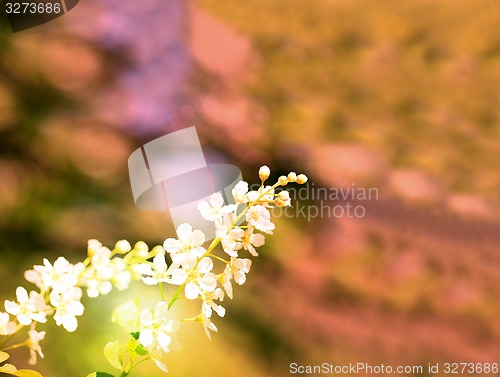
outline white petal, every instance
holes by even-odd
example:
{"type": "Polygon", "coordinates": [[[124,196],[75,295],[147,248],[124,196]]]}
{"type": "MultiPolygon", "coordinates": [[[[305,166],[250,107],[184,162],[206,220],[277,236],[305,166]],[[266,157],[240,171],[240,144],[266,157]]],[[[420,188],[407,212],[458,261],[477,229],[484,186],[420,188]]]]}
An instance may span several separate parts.
{"type": "Polygon", "coordinates": [[[202,312],[205,317],[210,318],[212,314],[212,309],[210,305],[205,302],[203,302],[202,305],[202,312]]]}
{"type": "Polygon", "coordinates": [[[213,263],[212,259],[208,257],[203,257],[205,258],[201,259],[197,267],[197,271],[203,274],[209,272],[213,269],[213,263]]]}
{"type": "Polygon", "coordinates": [[[210,205],[213,207],[219,208],[223,206],[224,202],[224,200],[221,194],[221,193],[218,192],[213,194],[210,197],[210,205]]]}
{"type": "Polygon", "coordinates": [[[180,241],[189,241],[191,236],[192,230],[192,226],[186,223],[179,225],[179,227],[177,229],[177,235],[180,241]]]}
{"type": "Polygon", "coordinates": [[[190,282],[186,284],[185,289],[185,295],[187,299],[193,300],[197,298],[200,292],[198,285],[192,282],[190,282]]]}
{"type": "Polygon", "coordinates": [[[15,316],[19,313],[19,309],[18,305],[14,302],[13,301],[5,300],[4,305],[6,311],[11,314],[15,316]]]}
{"type": "Polygon", "coordinates": [[[198,279],[199,286],[204,290],[209,292],[213,292],[216,288],[217,284],[217,276],[211,273],[207,273],[202,277],[198,279]]]}
{"type": "Polygon", "coordinates": [[[197,208],[204,219],[210,221],[214,221],[214,218],[212,213],[212,209],[209,203],[205,201],[200,201],[197,206],[197,208]]]}
{"type": "Polygon", "coordinates": [[[136,265],[134,269],[137,273],[144,275],[153,275],[153,271],[150,265],[143,263],[142,264],[136,265]]]}
{"type": "Polygon", "coordinates": [[[101,283],[99,287],[99,291],[102,295],[106,295],[107,294],[112,290],[112,286],[111,282],[107,281],[105,281],[101,283]]]}
{"type": "Polygon", "coordinates": [[[158,368],[162,370],[163,372],[168,373],[168,370],[166,366],[163,362],[156,358],[153,358],[153,360],[158,367],[158,368]]]}
{"type": "Polygon", "coordinates": [[[238,269],[244,271],[242,272],[248,273],[250,270],[252,262],[251,260],[246,258],[244,259],[236,258],[233,262],[234,267],[238,269]]]}
{"type": "Polygon", "coordinates": [[[234,279],[236,283],[240,285],[244,284],[246,280],[246,276],[245,273],[240,270],[241,271],[237,271],[234,275],[234,279]]]}
{"type": "Polygon", "coordinates": [[[47,319],[46,318],[46,313],[32,313],[31,315],[31,319],[37,322],[42,323],[46,323],[47,319]]]}
{"type": "Polygon", "coordinates": [[[227,205],[223,207],[222,207],[221,211],[223,214],[227,214],[235,211],[237,207],[236,205],[230,204],[232,205],[227,205]]]}
{"type": "Polygon", "coordinates": [[[250,237],[251,242],[255,247],[259,247],[265,244],[265,239],[264,235],[260,234],[252,234],[250,237]]]}
{"type": "Polygon", "coordinates": [[[152,285],[150,286],[157,285],[159,280],[151,277],[143,277],[142,280],[146,285],[152,285]]]}
{"type": "Polygon", "coordinates": [[[206,249],[203,247],[199,246],[192,249],[191,252],[195,257],[199,258],[203,256],[206,252],[206,249]]]}
{"type": "Polygon", "coordinates": [[[153,316],[150,310],[146,309],[142,311],[140,317],[140,322],[142,326],[147,327],[151,326],[153,321],[153,316]]]}
{"type": "Polygon", "coordinates": [[[142,346],[147,347],[151,345],[153,341],[153,331],[149,329],[147,329],[140,332],[139,341],[142,346]]]}
{"type": "Polygon", "coordinates": [[[158,343],[162,349],[166,352],[169,352],[168,346],[171,342],[171,337],[167,334],[164,332],[159,332],[157,338],[158,343]]]}
{"type": "MultiPolygon", "coordinates": [[[[169,320],[165,326],[164,324],[165,331],[172,333],[176,332],[180,329],[181,325],[181,321],[179,320],[169,320]]],[[[162,327],[163,329],[163,326],[162,327]]]]}
{"type": "Polygon", "coordinates": [[[251,244],[246,247],[248,247],[248,251],[250,252],[252,256],[257,257],[259,255],[254,247],[251,244]]]}
{"type": "Polygon", "coordinates": [[[71,314],[75,316],[80,316],[82,315],[84,311],[84,307],[82,303],[78,301],[72,301],[68,304],[67,309],[70,314],[71,314]]]}
{"type": "Polygon", "coordinates": [[[224,317],[226,312],[225,308],[220,305],[216,305],[216,307],[214,309],[216,312],[220,317],[224,317]]]}
{"type": "Polygon", "coordinates": [[[188,276],[187,272],[184,270],[180,268],[176,269],[172,272],[172,283],[175,285],[179,285],[184,284],[188,276]]]}
{"type": "Polygon", "coordinates": [[[168,311],[168,304],[164,301],[160,301],[156,306],[154,312],[154,317],[157,322],[159,322],[163,320],[167,315],[168,311]]]}
{"type": "Polygon", "coordinates": [[[180,244],[179,240],[173,238],[169,238],[165,240],[163,244],[164,249],[169,253],[174,253],[179,251],[181,247],[181,242],[180,244]]]}
{"type": "Polygon", "coordinates": [[[28,300],[28,294],[25,288],[21,287],[17,287],[16,291],[16,295],[18,302],[22,304],[27,302],[28,300]]]}
{"type": "Polygon", "coordinates": [[[197,229],[192,232],[191,238],[193,245],[194,246],[198,246],[202,245],[205,241],[206,238],[204,233],[201,230],[197,229]]]}
{"type": "Polygon", "coordinates": [[[69,314],[63,317],[63,325],[65,329],[69,332],[73,332],[77,329],[78,325],[77,320],[75,317],[69,314]]]}
{"type": "Polygon", "coordinates": [[[29,316],[23,314],[19,314],[17,317],[18,320],[20,324],[27,326],[31,324],[32,320],[29,316]]]}
{"type": "Polygon", "coordinates": [[[165,257],[163,254],[159,254],[154,257],[153,262],[156,271],[161,272],[165,272],[167,268],[165,257]]]}

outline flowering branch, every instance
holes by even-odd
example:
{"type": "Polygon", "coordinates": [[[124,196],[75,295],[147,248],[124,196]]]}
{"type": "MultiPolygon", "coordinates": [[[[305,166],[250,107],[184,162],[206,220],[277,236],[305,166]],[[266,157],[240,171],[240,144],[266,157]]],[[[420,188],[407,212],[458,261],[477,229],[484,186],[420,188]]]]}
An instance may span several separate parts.
{"type": "MultiPolygon", "coordinates": [[[[181,224],[177,229],[177,238],[167,238],[161,246],[157,246],[150,250],[142,240],[132,247],[126,240],[118,241],[112,251],[96,240],[89,240],[86,260],[73,265],[63,257],[59,257],[52,265],[47,259],[24,274],[26,279],[39,289],[28,292],[23,286],[16,289],[16,301],[5,300],[5,312],[0,312],[0,364],[9,357],[4,351],[26,346],[30,351],[30,364],[36,364],[37,356],[44,357],[40,344],[46,335],[45,331],[37,332],[36,326],[47,322],[47,316],[52,316],[58,326],[62,326],[69,332],[76,331],[78,324],[77,318],[83,314],[85,308],[81,302],[84,288],[90,298],[108,294],[114,287],[119,290],[126,290],[132,280],[142,280],[146,285],[158,285],[161,299],[154,308],[141,310],[137,301],[129,301],[114,310],[111,321],[122,326],[131,336],[127,343],[109,342],[103,351],[111,365],[120,370],[122,377],[128,376],[135,367],[144,361],[151,360],[163,371],[168,372],[163,359],[166,353],[177,347],[175,336],[182,322],[197,322],[201,324],[208,338],[218,330],[212,319],[213,311],[220,317],[224,317],[226,310],[221,304],[225,296],[233,298],[233,281],[239,285],[243,285],[253,262],[247,258],[240,258],[239,253],[245,251],[255,257],[259,255],[255,249],[265,244],[265,234],[272,235],[275,228],[269,209],[274,206],[284,207],[291,205],[289,193],[283,189],[276,193],[275,189],[293,182],[302,184],[308,181],[306,175],[292,173],[281,176],[273,186],[263,186],[270,175],[269,167],[264,166],[258,171],[262,186],[256,191],[249,191],[248,182],[240,181],[232,191],[235,204],[225,204],[221,193],[212,194],[209,201],[198,202],[198,209],[205,220],[214,222],[216,237],[207,248],[203,247],[206,239],[205,234],[187,224],[181,224]],[[169,309],[181,298],[201,301],[201,310],[195,317],[180,319],[170,318],[169,309]],[[11,345],[7,343],[22,329],[29,326],[27,341],[11,345]],[[165,301],[163,284],[178,286],[170,300],[165,301]],[[214,273],[214,261],[223,264],[224,268],[220,273],[214,273]],[[215,250],[220,245],[224,255],[216,255],[215,250]],[[169,266],[166,257],[167,253],[171,262],[169,266]]],[[[12,365],[6,364],[0,367],[0,372],[21,376],[41,376],[35,371],[19,371],[12,365]]],[[[100,371],[87,376],[112,376],[100,371]]]]}

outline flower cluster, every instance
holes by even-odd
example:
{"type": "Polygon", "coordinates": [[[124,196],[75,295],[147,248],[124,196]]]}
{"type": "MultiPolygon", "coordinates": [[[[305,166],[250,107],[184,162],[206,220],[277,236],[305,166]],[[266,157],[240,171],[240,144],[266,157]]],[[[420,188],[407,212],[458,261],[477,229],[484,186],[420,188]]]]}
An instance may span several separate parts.
{"type": "Polygon", "coordinates": [[[108,249],[96,240],[88,240],[88,258],[83,262],[72,264],[63,257],[59,257],[53,264],[44,258],[42,265],[35,265],[32,270],[25,271],[25,277],[27,281],[34,284],[38,289],[28,292],[25,287],[19,286],[16,290],[16,301],[5,300],[4,304],[5,312],[0,312],[0,336],[4,336],[0,341],[0,348],[24,326],[30,326],[28,333],[28,338],[23,344],[29,347],[31,353],[30,364],[36,364],[36,354],[44,357],[39,342],[45,337],[45,332],[36,332],[36,325],[47,323],[47,316],[52,316],[57,326],[62,326],[69,332],[74,332],[78,326],[77,318],[84,313],[84,306],[81,301],[83,293],[82,288],[86,290],[88,297],[96,297],[100,294],[104,295],[110,292],[113,286],[120,290],[127,289],[131,279],[139,280],[141,275],[135,271],[136,266],[151,257],[145,244],[140,242],[132,249],[128,241],[118,241],[113,250],[108,249]],[[128,254],[123,258],[119,258],[117,254],[128,254]]]}
{"type": "Polygon", "coordinates": [[[258,256],[257,249],[265,244],[267,235],[272,235],[275,229],[270,210],[274,206],[284,207],[292,205],[287,191],[277,189],[293,182],[302,184],[307,181],[306,175],[293,173],[280,177],[274,185],[264,185],[270,175],[269,167],[264,166],[259,169],[261,184],[259,190],[249,191],[248,182],[240,181],[232,190],[233,204],[226,204],[221,193],[213,193],[208,200],[198,202],[198,210],[204,219],[214,223],[216,238],[206,247],[206,234],[188,224],[182,224],[176,229],[176,238],[167,238],[162,245],[149,250],[144,242],[138,242],[133,248],[126,240],[118,241],[112,251],[96,240],[88,241],[88,257],[84,262],[73,264],[61,256],[52,264],[47,260],[25,273],[26,279],[37,287],[38,291],[28,292],[23,286],[16,289],[16,301],[5,300],[5,312],[0,312],[0,350],[24,326],[30,326],[27,340],[21,344],[29,347],[31,356],[30,363],[35,363],[37,355],[43,357],[40,341],[44,339],[45,332],[36,332],[36,324],[47,322],[47,316],[52,316],[58,326],[62,326],[69,332],[76,331],[78,324],[77,317],[83,315],[84,307],[81,301],[84,289],[90,298],[108,294],[113,289],[126,290],[132,280],[141,280],[149,286],[159,286],[161,299],[154,308],[141,310],[135,301],[124,304],[113,312],[113,321],[123,326],[133,336],[127,343],[109,342],[104,353],[112,365],[123,371],[122,375],[128,375],[133,367],[147,359],[153,360],[159,368],[166,372],[167,368],[163,360],[165,354],[176,347],[175,335],[182,322],[199,322],[208,337],[219,329],[212,321],[214,314],[223,318],[227,312],[222,303],[225,297],[233,298],[233,284],[243,285],[252,265],[251,256],[258,256]],[[169,308],[181,297],[191,301],[200,300],[199,312],[193,317],[181,319],[171,318],[169,308]],[[165,300],[163,288],[165,284],[177,287],[170,300],[165,300]],[[220,254],[215,248],[220,245],[220,254]]]}

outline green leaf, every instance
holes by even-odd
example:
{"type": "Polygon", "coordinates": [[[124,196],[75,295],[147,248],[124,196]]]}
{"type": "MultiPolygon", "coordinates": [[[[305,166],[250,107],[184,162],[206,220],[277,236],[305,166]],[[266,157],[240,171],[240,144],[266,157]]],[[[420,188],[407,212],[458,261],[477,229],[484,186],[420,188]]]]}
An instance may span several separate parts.
{"type": "Polygon", "coordinates": [[[140,332],[131,332],[130,335],[136,340],[138,340],[140,335],[140,332]]]}
{"type": "MultiPolygon", "coordinates": [[[[119,370],[123,370],[121,353],[123,348],[121,344],[117,341],[113,342],[111,342],[107,343],[104,349],[104,354],[109,363],[114,367],[119,370]]],[[[102,372],[98,372],[96,373],[100,373],[102,372]]]]}
{"type": "Polygon", "coordinates": [[[0,363],[1,363],[8,359],[11,356],[8,353],[0,351],[0,363]]]}
{"type": "Polygon", "coordinates": [[[147,355],[149,352],[140,345],[138,345],[135,349],[134,351],[137,355],[142,356],[147,355]]]}
{"type": "Polygon", "coordinates": [[[121,305],[114,310],[112,314],[112,322],[120,325],[128,332],[134,332],[139,329],[140,309],[138,302],[138,300],[131,300],[121,305]]]}

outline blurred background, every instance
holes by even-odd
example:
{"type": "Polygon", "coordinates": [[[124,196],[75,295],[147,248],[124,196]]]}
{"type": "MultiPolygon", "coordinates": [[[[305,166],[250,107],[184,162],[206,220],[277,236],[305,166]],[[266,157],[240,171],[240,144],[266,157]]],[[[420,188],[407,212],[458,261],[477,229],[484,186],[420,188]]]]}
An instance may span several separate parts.
{"type": "MultiPolygon", "coordinates": [[[[13,34],[5,21],[0,25],[0,296],[12,300],[16,286],[23,283],[23,271],[47,258],[63,256],[73,262],[85,259],[87,238],[96,238],[111,247],[117,239],[142,240],[153,246],[175,233],[168,214],[140,211],[133,203],[127,168],[128,155],[146,142],[173,131],[195,124],[208,160],[239,165],[246,180],[257,183],[257,168],[266,163],[276,177],[291,170],[309,175],[309,191],[346,187],[376,188],[379,197],[361,201],[366,213],[362,218],[328,216],[277,218],[277,229],[255,260],[247,283],[235,290],[235,302],[225,302],[227,317],[215,321],[221,332],[208,341],[200,327],[185,325],[179,337],[184,350],[169,354],[167,362],[173,376],[288,376],[290,364],[366,362],[389,365],[425,365],[438,362],[500,362],[500,175],[497,170],[500,157],[500,11],[497,0],[318,1],[222,0],[124,2],[117,0],[85,0],[65,16],[39,27],[13,34]]],[[[87,309],[76,334],[70,334],[50,323],[43,345],[46,356],[37,367],[46,376],[83,376],[95,370],[113,372],[101,352],[107,341],[127,336],[109,322],[112,309],[134,294],[153,300],[157,291],[136,285],[130,291],[84,301],[87,309]]],[[[294,204],[300,207],[346,205],[345,201],[307,197],[294,204]]],[[[142,365],[133,376],[161,376],[155,366],[142,365]]],[[[14,364],[27,367],[27,349],[12,353],[14,364]]]]}

